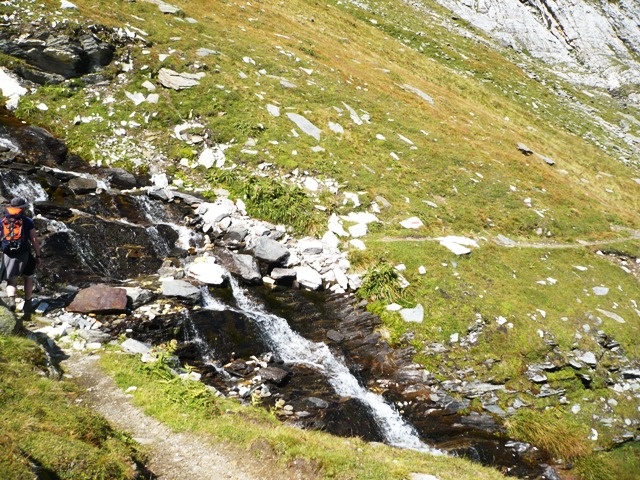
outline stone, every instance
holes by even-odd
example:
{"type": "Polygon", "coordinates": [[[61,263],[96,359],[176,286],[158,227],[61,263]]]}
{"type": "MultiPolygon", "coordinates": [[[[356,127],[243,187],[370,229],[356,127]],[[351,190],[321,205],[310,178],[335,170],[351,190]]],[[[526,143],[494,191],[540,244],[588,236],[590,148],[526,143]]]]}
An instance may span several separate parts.
{"type": "Polygon", "coordinates": [[[250,255],[233,253],[232,256],[235,267],[234,272],[238,274],[246,283],[253,285],[261,284],[262,278],[258,264],[255,258],[250,255]]]}
{"type": "Polygon", "coordinates": [[[80,195],[95,192],[98,187],[97,181],[93,178],[75,177],[68,182],[67,185],[75,194],[80,195]]]}
{"type": "Polygon", "coordinates": [[[309,398],[305,399],[305,403],[308,407],[320,409],[325,409],[329,407],[329,403],[326,401],[322,399],[315,397],[307,397],[309,398]]]}
{"type": "Polygon", "coordinates": [[[532,150],[522,143],[518,143],[517,145],[517,149],[525,155],[528,156],[533,154],[534,153],[533,150],[532,150]]]}
{"type": "Polygon", "coordinates": [[[274,268],[271,272],[270,276],[275,280],[291,280],[295,279],[297,274],[294,269],[284,268],[274,268]]]}
{"type": "Polygon", "coordinates": [[[274,117],[279,117],[280,115],[280,109],[278,106],[270,104],[267,104],[266,108],[267,108],[268,113],[274,117]]]}
{"type": "Polygon", "coordinates": [[[348,228],[349,234],[354,238],[358,238],[366,235],[368,231],[368,229],[367,225],[363,223],[359,223],[348,228]]]}
{"type": "Polygon", "coordinates": [[[312,290],[316,290],[321,287],[323,282],[322,275],[312,268],[307,266],[299,266],[294,268],[296,272],[296,279],[299,284],[304,287],[312,290]]]}
{"type": "Polygon", "coordinates": [[[4,305],[0,305],[0,336],[8,336],[14,333],[17,325],[17,320],[15,315],[4,305]]]}
{"type": "Polygon", "coordinates": [[[306,134],[312,137],[318,141],[320,141],[321,130],[304,117],[298,114],[294,113],[286,113],[287,117],[294,123],[306,134]]]}
{"type": "Polygon", "coordinates": [[[156,297],[153,291],[139,287],[124,287],[129,301],[132,308],[135,309],[150,302],[156,297]]]}
{"type": "Polygon", "coordinates": [[[242,243],[247,236],[250,231],[245,227],[241,226],[237,226],[229,229],[223,236],[223,240],[226,242],[240,244],[238,243],[242,243]]]}
{"type": "Polygon", "coordinates": [[[214,225],[225,218],[230,216],[235,213],[237,208],[232,200],[225,198],[221,198],[212,203],[207,203],[201,204],[196,211],[201,214],[204,223],[210,225],[214,225]]]}
{"type": "Polygon", "coordinates": [[[322,241],[313,239],[306,238],[298,241],[298,248],[301,253],[305,255],[315,255],[323,253],[323,245],[322,241]]]}
{"type": "Polygon", "coordinates": [[[330,340],[334,342],[338,343],[342,342],[345,338],[345,336],[339,332],[335,330],[328,330],[326,334],[326,337],[330,340]]]}
{"type": "Polygon", "coordinates": [[[255,243],[253,251],[256,258],[266,263],[276,265],[282,265],[289,258],[290,254],[289,250],[285,246],[278,242],[269,238],[263,236],[258,238],[255,243]]]}
{"type": "Polygon", "coordinates": [[[402,318],[405,322],[422,323],[424,318],[424,308],[420,303],[416,307],[412,308],[404,308],[399,311],[402,318]]]}
{"type": "Polygon", "coordinates": [[[577,357],[577,360],[585,363],[592,366],[596,366],[598,362],[593,352],[586,352],[581,355],[577,357]]]}
{"type": "Polygon", "coordinates": [[[127,293],[124,288],[114,287],[102,284],[98,284],[79,291],[76,295],[73,300],[66,308],[67,311],[78,313],[122,313],[127,311],[127,293]]]}
{"type": "Polygon", "coordinates": [[[176,90],[180,90],[194,87],[199,85],[201,79],[206,75],[203,71],[195,74],[185,73],[179,73],[166,68],[161,68],[158,74],[158,78],[160,82],[164,87],[176,90]]]}
{"type": "Polygon", "coordinates": [[[186,274],[191,277],[203,283],[210,285],[215,285],[219,286],[225,283],[228,277],[228,273],[221,265],[217,264],[215,258],[211,257],[198,257],[186,269],[186,274]]]}
{"type": "Polygon", "coordinates": [[[596,310],[605,316],[614,320],[619,323],[623,324],[627,322],[619,315],[615,313],[611,312],[601,309],[596,309],[596,310]]]}
{"type": "Polygon", "coordinates": [[[598,286],[592,288],[593,293],[598,296],[604,296],[608,294],[610,288],[598,286]]]}
{"type": "Polygon", "coordinates": [[[29,91],[21,85],[17,77],[3,67],[0,67],[0,91],[6,99],[6,103],[5,106],[10,110],[15,110],[18,106],[19,99],[29,91]]]}
{"type": "Polygon", "coordinates": [[[418,217],[411,217],[401,222],[400,223],[401,226],[408,229],[417,229],[425,225],[423,223],[418,217]]]}
{"type": "Polygon", "coordinates": [[[111,335],[105,332],[95,329],[78,329],[75,333],[80,337],[84,339],[89,343],[96,343],[103,344],[109,342],[111,339],[111,335]]]}
{"type": "Polygon", "coordinates": [[[259,370],[259,375],[264,381],[268,381],[276,385],[280,386],[284,384],[288,379],[290,377],[290,373],[283,369],[276,367],[267,367],[259,370]]]}
{"type": "Polygon", "coordinates": [[[134,339],[129,338],[119,345],[125,352],[133,354],[150,354],[151,350],[150,346],[134,339]]]}
{"type": "Polygon", "coordinates": [[[170,297],[177,297],[192,303],[198,302],[201,298],[202,294],[201,290],[185,280],[166,280],[162,282],[162,295],[170,297]]]}
{"type": "Polygon", "coordinates": [[[136,187],[138,183],[136,177],[132,174],[121,168],[114,168],[109,170],[107,178],[108,181],[111,186],[116,188],[125,190],[137,188],[136,187]]]}
{"type": "Polygon", "coordinates": [[[421,98],[426,101],[431,105],[435,105],[433,98],[417,88],[414,87],[407,84],[403,84],[401,87],[404,89],[409,91],[417,95],[421,98]]]}

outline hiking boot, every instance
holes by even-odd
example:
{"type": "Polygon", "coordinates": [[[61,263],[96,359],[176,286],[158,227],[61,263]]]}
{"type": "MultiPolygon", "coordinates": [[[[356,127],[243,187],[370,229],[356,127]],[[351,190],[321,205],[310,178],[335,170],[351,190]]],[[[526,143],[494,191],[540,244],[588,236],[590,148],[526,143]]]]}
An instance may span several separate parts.
{"type": "Polygon", "coordinates": [[[16,308],[15,297],[7,297],[7,305],[10,311],[15,312],[16,308]]]}
{"type": "Polygon", "coordinates": [[[25,299],[23,307],[23,312],[28,313],[32,313],[33,311],[33,303],[31,299],[25,299]]]}

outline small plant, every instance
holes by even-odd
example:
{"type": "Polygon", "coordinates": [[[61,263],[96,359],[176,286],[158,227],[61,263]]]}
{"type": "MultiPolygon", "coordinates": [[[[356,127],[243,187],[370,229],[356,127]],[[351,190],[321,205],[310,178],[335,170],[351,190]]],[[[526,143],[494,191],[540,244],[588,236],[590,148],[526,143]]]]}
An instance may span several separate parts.
{"type": "Polygon", "coordinates": [[[358,292],[361,297],[373,300],[383,300],[388,302],[392,301],[400,295],[401,289],[398,280],[398,273],[391,265],[386,262],[381,262],[378,266],[364,275],[362,285],[358,292]]]}

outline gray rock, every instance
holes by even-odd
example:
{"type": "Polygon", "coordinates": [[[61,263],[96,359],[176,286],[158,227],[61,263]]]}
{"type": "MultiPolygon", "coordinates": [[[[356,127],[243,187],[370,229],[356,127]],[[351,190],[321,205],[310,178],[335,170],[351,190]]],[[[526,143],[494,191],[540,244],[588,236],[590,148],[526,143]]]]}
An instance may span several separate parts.
{"type": "Polygon", "coordinates": [[[125,190],[132,189],[137,186],[137,181],[136,177],[132,174],[123,169],[119,168],[114,168],[109,171],[107,178],[111,186],[117,188],[125,190]]]}
{"type": "Polygon", "coordinates": [[[17,320],[15,315],[7,308],[4,305],[0,305],[0,336],[6,336],[11,335],[15,331],[17,324],[17,320]]]}
{"type": "Polygon", "coordinates": [[[250,255],[242,254],[232,254],[233,261],[235,266],[234,273],[236,273],[246,282],[253,285],[261,284],[262,278],[256,259],[250,255]]]}
{"type": "Polygon", "coordinates": [[[547,164],[552,166],[555,165],[555,161],[548,157],[544,156],[540,154],[537,154],[537,156],[547,163],[547,164]]]}
{"type": "Polygon", "coordinates": [[[518,143],[517,145],[517,149],[525,155],[528,156],[533,154],[534,153],[533,150],[532,150],[525,145],[521,143],[518,143]]]}
{"type": "Polygon", "coordinates": [[[158,77],[159,81],[164,87],[176,90],[180,90],[194,87],[199,85],[200,81],[205,75],[205,73],[201,72],[195,74],[187,73],[179,73],[163,67],[159,72],[158,77]]]}
{"type": "Polygon", "coordinates": [[[307,397],[309,398],[305,399],[305,404],[309,406],[310,407],[320,409],[325,409],[329,407],[329,403],[322,399],[315,397],[307,397]]]}
{"type": "Polygon", "coordinates": [[[150,302],[155,298],[155,294],[150,290],[139,287],[125,287],[126,292],[128,298],[130,302],[131,308],[136,309],[145,304],[150,302]]]}
{"type": "Polygon", "coordinates": [[[99,330],[91,330],[81,329],[76,331],[77,335],[85,340],[89,343],[99,343],[103,344],[109,342],[111,339],[111,335],[108,334],[99,330]]]}
{"type": "Polygon", "coordinates": [[[97,181],[91,178],[75,177],[68,182],[67,186],[76,194],[85,194],[95,192],[98,186],[97,181]]]}
{"type": "Polygon", "coordinates": [[[483,395],[490,392],[499,391],[505,391],[506,387],[503,385],[497,385],[493,384],[476,382],[474,381],[466,385],[462,388],[461,393],[470,398],[483,395]]]}
{"type": "Polygon", "coordinates": [[[506,413],[503,409],[498,406],[493,404],[485,405],[484,406],[484,403],[482,408],[492,414],[497,415],[501,417],[505,417],[506,413]]]}
{"type": "Polygon", "coordinates": [[[255,241],[254,252],[255,257],[266,263],[276,265],[282,265],[288,258],[290,254],[289,250],[283,245],[276,241],[266,237],[260,237],[255,241]]]}
{"type": "Polygon", "coordinates": [[[636,379],[640,378],[640,369],[626,369],[628,370],[623,370],[621,373],[624,378],[629,379],[636,379]]]}
{"type": "Polygon", "coordinates": [[[314,138],[318,141],[320,140],[321,130],[304,117],[298,114],[292,113],[287,113],[287,117],[293,122],[306,134],[314,138]]]}
{"type": "Polygon", "coordinates": [[[585,363],[591,366],[596,366],[598,362],[593,352],[585,352],[585,353],[577,357],[577,360],[585,363]]]}
{"type": "Polygon", "coordinates": [[[237,227],[233,227],[223,235],[223,241],[230,243],[234,243],[238,244],[244,241],[249,232],[247,228],[238,226],[237,227]]]}
{"type": "Polygon", "coordinates": [[[124,341],[120,346],[125,352],[133,354],[146,354],[150,353],[151,349],[149,345],[133,339],[129,338],[124,341]]]}
{"type": "Polygon", "coordinates": [[[176,297],[194,303],[198,302],[201,297],[201,290],[190,283],[182,280],[165,280],[162,284],[162,295],[170,297],[176,297]]]}
{"type": "Polygon", "coordinates": [[[295,279],[297,274],[294,269],[282,268],[275,268],[271,271],[270,276],[275,280],[291,280],[295,279]]]}
{"type": "Polygon", "coordinates": [[[330,340],[334,342],[338,343],[342,342],[345,338],[345,336],[339,332],[335,330],[330,330],[326,332],[326,337],[330,340]]]}

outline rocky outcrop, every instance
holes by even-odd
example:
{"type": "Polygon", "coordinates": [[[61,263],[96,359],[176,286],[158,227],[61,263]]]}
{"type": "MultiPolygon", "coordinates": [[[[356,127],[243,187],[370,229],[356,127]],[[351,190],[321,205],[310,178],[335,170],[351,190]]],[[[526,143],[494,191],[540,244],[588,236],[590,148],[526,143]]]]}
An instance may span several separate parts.
{"type": "Polygon", "coordinates": [[[572,81],[617,90],[621,85],[638,83],[640,79],[640,64],[637,60],[640,49],[640,10],[635,0],[621,0],[614,2],[593,2],[585,0],[531,0],[526,2],[518,0],[437,0],[444,6],[476,27],[486,32],[503,45],[507,46],[553,65],[559,74],[572,81]]]}
{"type": "Polygon", "coordinates": [[[27,65],[19,67],[17,71],[23,78],[39,84],[50,83],[61,83],[66,79],[79,77],[85,74],[94,72],[109,64],[114,58],[115,46],[100,39],[97,34],[101,32],[99,28],[93,27],[93,31],[81,29],[70,33],[66,31],[44,28],[26,32],[17,29],[5,28],[0,32],[0,52],[24,61],[27,65]]]}

